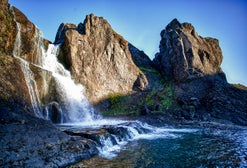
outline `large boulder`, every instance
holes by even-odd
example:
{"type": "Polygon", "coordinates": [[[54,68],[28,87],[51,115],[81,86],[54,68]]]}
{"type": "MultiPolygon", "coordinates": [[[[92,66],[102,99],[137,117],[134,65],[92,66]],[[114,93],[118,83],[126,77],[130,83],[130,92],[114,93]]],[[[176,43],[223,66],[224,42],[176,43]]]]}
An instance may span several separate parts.
{"type": "Polygon", "coordinates": [[[56,37],[55,43],[62,43],[62,47],[59,58],[66,68],[70,70],[74,79],[85,86],[88,97],[91,103],[97,103],[106,98],[111,94],[115,93],[124,94],[128,94],[135,90],[143,90],[148,86],[148,81],[142,71],[137,67],[133,61],[131,53],[129,49],[128,42],[121,36],[114,31],[106,20],[101,17],[97,17],[91,14],[86,17],[85,21],[77,26],[72,24],[61,24],[56,37]]]}
{"type": "Polygon", "coordinates": [[[161,33],[160,52],[156,54],[156,55],[153,61],[157,68],[158,68],[168,77],[175,79],[176,82],[182,82],[187,80],[196,78],[201,77],[207,75],[213,75],[218,73],[222,73],[220,66],[222,62],[222,52],[217,39],[211,38],[204,38],[198,35],[195,30],[193,26],[189,23],[185,23],[181,24],[177,19],[174,19],[161,33]]]}

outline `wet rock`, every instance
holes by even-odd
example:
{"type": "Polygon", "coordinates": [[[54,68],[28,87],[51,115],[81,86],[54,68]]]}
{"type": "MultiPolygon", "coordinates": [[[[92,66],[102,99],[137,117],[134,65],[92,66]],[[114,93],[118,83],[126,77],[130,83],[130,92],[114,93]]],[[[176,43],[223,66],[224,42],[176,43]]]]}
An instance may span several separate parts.
{"type": "Polygon", "coordinates": [[[151,114],[151,112],[147,106],[148,105],[144,105],[141,110],[141,115],[146,115],[151,114]]]}
{"type": "Polygon", "coordinates": [[[196,111],[194,106],[187,106],[183,108],[185,110],[182,111],[182,115],[185,119],[189,119],[190,120],[194,119],[194,118],[196,111]]]}
{"type": "MultiPolygon", "coordinates": [[[[51,120],[54,123],[61,123],[62,121],[62,111],[60,105],[56,102],[51,102],[44,110],[45,112],[43,113],[48,113],[48,115],[47,118],[51,120]]],[[[44,114],[45,117],[47,114],[44,114]]]]}
{"type": "MultiPolygon", "coordinates": [[[[65,166],[76,162],[84,158],[90,157],[98,153],[95,144],[88,140],[81,138],[75,138],[73,139],[68,135],[60,131],[49,121],[37,118],[29,114],[24,110],[22,106],[16,104],[11,106],[7,110],[5,107],[5,114],[1,116],[0,129],[1,138],[0,143],[0,167],[59,167],[65,166]],[[22,121],[25,121],[24,125],[22,121]]],[[[0,105],[0,111],[4,110],[0,105]]]]}

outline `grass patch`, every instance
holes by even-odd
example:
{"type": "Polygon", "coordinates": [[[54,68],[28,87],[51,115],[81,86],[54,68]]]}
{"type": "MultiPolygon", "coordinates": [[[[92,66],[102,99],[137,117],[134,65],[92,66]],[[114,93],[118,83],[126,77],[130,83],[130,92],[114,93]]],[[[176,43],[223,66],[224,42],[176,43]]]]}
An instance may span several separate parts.
{"type": "Polygon", "coordinates": [[[108,99],[110,104],[110,108],[104,111],[102,111],[102,115],[106,116],[110,116],[127,115],[138,115],[140,114],[140,110],[137,108],[135,106],[131,100],[131,95],[122,95],[118,93],[112,93],[114,94],[110,94],[108,99]]]}

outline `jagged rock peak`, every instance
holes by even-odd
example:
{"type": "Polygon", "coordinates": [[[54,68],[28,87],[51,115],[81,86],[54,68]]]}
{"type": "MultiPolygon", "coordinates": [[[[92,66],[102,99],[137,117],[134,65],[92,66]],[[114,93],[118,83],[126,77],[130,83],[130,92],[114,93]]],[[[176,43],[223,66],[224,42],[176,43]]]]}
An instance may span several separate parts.
{"type": "Polygon", "coordinates": [[[181,24],[176,18],[174,19],[166,26],[166,30],[173,29],[173,30],[180,29],[181,28],[181,24]]]}
{"type": "Polygon", "coordinates": [[[181,23],[176,19],[172,20],[161,33],[160,50],[156,55],[153,61],[156,66],[167,76],[181,82],[186,80],[201,77],[205,75],[211,75],[219,73],[222,73],[220,66],[223,58],[221,49],[219,45],[219,40],[212,38],[204,38],[200,36],[196,33],[195,28],[189,23],[181,23]]]}
{"type": "Polygon", "coordinates": [[[60,25],[56,38],[55,43],[62,43],[59,59],[71,73],[74,79],[85,86],[88,97],[91,103],[96,103],[103,99],[107,98],[108,95],[117,93],[122,94],[127,94],[135,90],[144,90],[148,84],[146,77],[133,61],[134,53],[140,53],[138,52],[130,52],[129,43],[120,35],[113,30],[108,22],[102,17],[98,17],[91,14],[86,16],[84,22],[77,25],[64,23],[60,25]]]}
{"type": "Polygon", "coordinates": [[[77,25],[69,23],[61,23],[57,31],[57,32],[54,44],[55,43],[62,43],[65,37],[65,35],[66,31],[71,30],[75,30],[79,33],[83,35],[88,35],[89,37],[90,33],[92,33],[96,31],[104,31],[107,29],[112,29],[109,23],[102,17],[94,16],[94,14],[90,14],[88,15],[87,15],[83,23],[80,23],[77,25]]]}

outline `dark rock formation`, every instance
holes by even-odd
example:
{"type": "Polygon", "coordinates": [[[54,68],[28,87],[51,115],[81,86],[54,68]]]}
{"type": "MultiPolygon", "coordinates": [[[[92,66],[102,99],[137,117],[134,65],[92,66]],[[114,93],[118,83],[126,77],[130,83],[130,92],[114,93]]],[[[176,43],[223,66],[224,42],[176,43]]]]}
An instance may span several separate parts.
{"type": "Polygon", "coordinates": [[[175,99],[182,108],[181,117],[192,120],[195,119],[204,120],[208,120],[213,117],[214,118],[226,120],[243,125],[247,125],[247,92],[241,89],[236,88],[229,84],[228,84],[225,76],[220,67],[223,58],[219,43],[217,39],[209,38],[203,38],[197,34],[193,26],[188,23],[179,23],[175,18],[161,33],[160,52],[157,53],[153,61],[157,68],[167,77],[174,80],[175,83],[174,90],[175,99]]]}
{"type": "Polygon", "coordinates": [[[146,77],[133,62],[131,53],[129,49],[128,42],[121,36],[115,32],[107,22],[106,20],[101,17],[97,17],[92,14],[87,16],[83,24],[81,23],[77,26],[70,24],[61,24],[57,34],[55,43],[59,43],[63,42],[60,57],[61,62],[71,71],[72,75],[76,81],[81,83],[85,86],[88,97],[91,103],[96,103],[114,93],[124,94],[128,94],[135,90],[144,90],[148,84],[146,77]]]}
{"type": "Polygon", "coordinates": [[[187,23],[180,24],[175,18],[161,33],[160,52],[156,54],[155,58],[153,62],[166,76],[174,79],[178,82],[182,82],[186,80],[213,74],[222,73],[220,66],[222,59],[222,53],[217,39],[209,38],[203,38],[197,34],[194,28],[191,24],[187,23]]]}
{"type": "Polygon", "coordinates": [[[18,106],[18,104],[14,103],[6,107],[0,106],[0,133],[1,137],[0,142],[0,167],[64,167],[77,162],[83,159],[91,157],[98,152],[94,143],[91,141],[84,138],[79,138],[67,135],[56,128],[54,126],[50,121],[42,120],[30,115],[24,110],[22,106],[18,106]]]}
{"type": "Polygon", "coordinates": [[[135,64],[145,75],[148,80],[148,87],[146,88],[150,89],[156,85],[158,88],[160,85],[160,83],[163,78],[162,77],[162,76],[153,63],[147,55],[142,51],[141,51],[131,44],[129,43],[128,45],[131,56],[135,64]]]}

